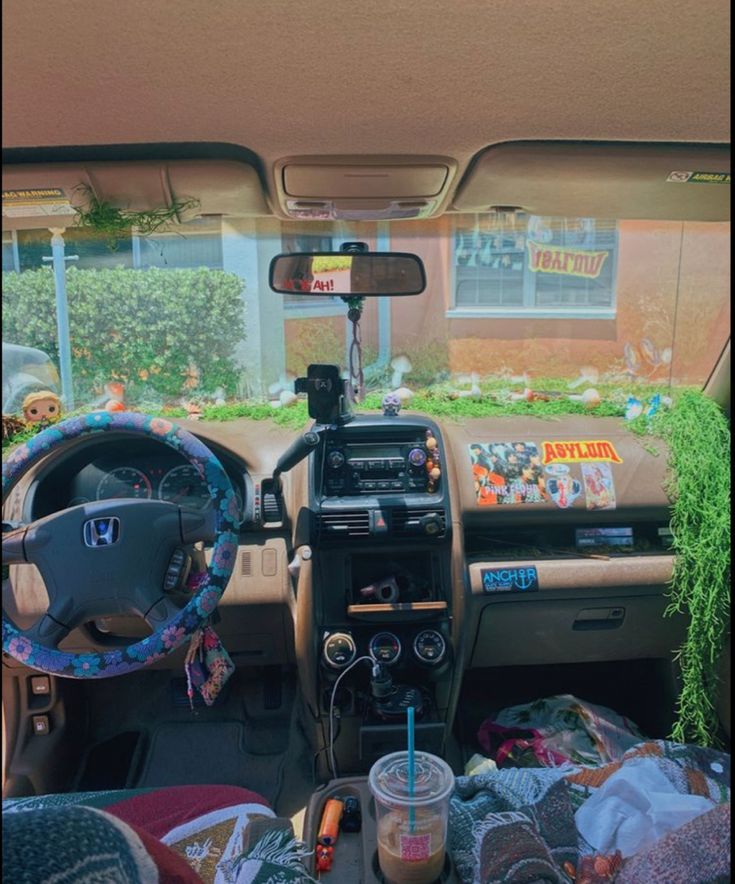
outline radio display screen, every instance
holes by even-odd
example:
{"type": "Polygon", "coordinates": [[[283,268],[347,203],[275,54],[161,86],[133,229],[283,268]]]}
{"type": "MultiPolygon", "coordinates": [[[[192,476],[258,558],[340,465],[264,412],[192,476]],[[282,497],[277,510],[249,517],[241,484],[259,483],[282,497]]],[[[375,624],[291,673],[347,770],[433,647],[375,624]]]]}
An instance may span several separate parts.
{"type": "Polygon", "coordinates": [[[348,453],[349,459],[363,459],[368,460],[373,459],[396,458],[402,458],[402,452],[400,446],[380,445],[368,446],[349,446],[348,453]]]}

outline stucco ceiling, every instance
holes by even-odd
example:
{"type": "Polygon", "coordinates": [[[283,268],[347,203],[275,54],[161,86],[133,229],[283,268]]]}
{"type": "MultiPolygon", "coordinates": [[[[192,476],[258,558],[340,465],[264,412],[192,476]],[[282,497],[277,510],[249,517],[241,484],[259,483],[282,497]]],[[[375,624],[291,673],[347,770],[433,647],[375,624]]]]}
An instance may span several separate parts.
{"type": "Polygon", "coordinates": [[[40,0],[3,0],[3,80],[2,95],[3,147],[181,142],[226,142],[250,148],[268,171],[280,156],[311,154],[435,154],[456,158],[461,175],[471,157],[489,144],[516,139],[553,139],[730,142],[729,5],[725,0],[462,0],[361,0],[40,0]]]}

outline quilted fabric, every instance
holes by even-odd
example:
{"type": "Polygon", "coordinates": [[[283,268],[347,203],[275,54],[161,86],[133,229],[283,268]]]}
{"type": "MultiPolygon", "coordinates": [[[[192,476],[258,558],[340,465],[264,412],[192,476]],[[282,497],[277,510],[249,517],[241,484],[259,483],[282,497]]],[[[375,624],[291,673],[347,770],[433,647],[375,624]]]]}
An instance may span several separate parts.
{"type": "Polygon", "coordinates": [[[238,542],[239,514],[235,492],[221,463],[203,443],[189,432],[164,419],[131,412],[97,412],[71,418],[46,429],[14,450],[2,465],[3,501],[28,468],[51,451],[78,437],[110,432],[123,432],[151,437],[179,452],[195,467],[206,481],[216,516],[217,537],[206,575],[187,604],[164,629],[128,647],[97,653],[76,654],[47,648],[26,638],[3,611],[3,651],[22,663],[48,673],[70,678],[102,678],[134,671],[152,663],[188,641],[197,630],[204,626],[215,609],[228,583],[236,558],[238,542]]]}

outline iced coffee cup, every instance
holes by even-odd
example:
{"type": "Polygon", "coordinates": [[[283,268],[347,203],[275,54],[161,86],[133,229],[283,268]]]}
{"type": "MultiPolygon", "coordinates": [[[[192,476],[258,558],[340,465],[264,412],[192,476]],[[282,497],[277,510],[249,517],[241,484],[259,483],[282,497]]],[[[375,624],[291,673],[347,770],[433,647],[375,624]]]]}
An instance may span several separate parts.
{"type": "Polygon", "coordinates": [[[449,766],[439,757],[419,751],[415,752],[413,794],[409,786],[408,753],[404,751],[385,755],[373,765],[369,774],[369,786],[375,802],[377,826],[378,860],[383,875],[390,884],[432,884],[441,876],[445,859],[449,798],[454,786],[454,776],[449,766]]]}

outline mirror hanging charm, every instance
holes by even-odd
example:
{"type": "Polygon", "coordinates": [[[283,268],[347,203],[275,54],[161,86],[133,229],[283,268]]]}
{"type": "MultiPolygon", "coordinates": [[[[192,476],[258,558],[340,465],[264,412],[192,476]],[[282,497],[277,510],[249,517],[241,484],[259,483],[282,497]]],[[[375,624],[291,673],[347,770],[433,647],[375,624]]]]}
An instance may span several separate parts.
{"type": "Polygon", "coordinates": [[[352,401],[362,401],[365,394],[365,385],[363,367],[360,321],[362,314],[364,298],[360,297],[347,297],[342,299],[349,306],[348,319],[352,325],[352,337],[349,349],[349,390],[352,401]]]}

